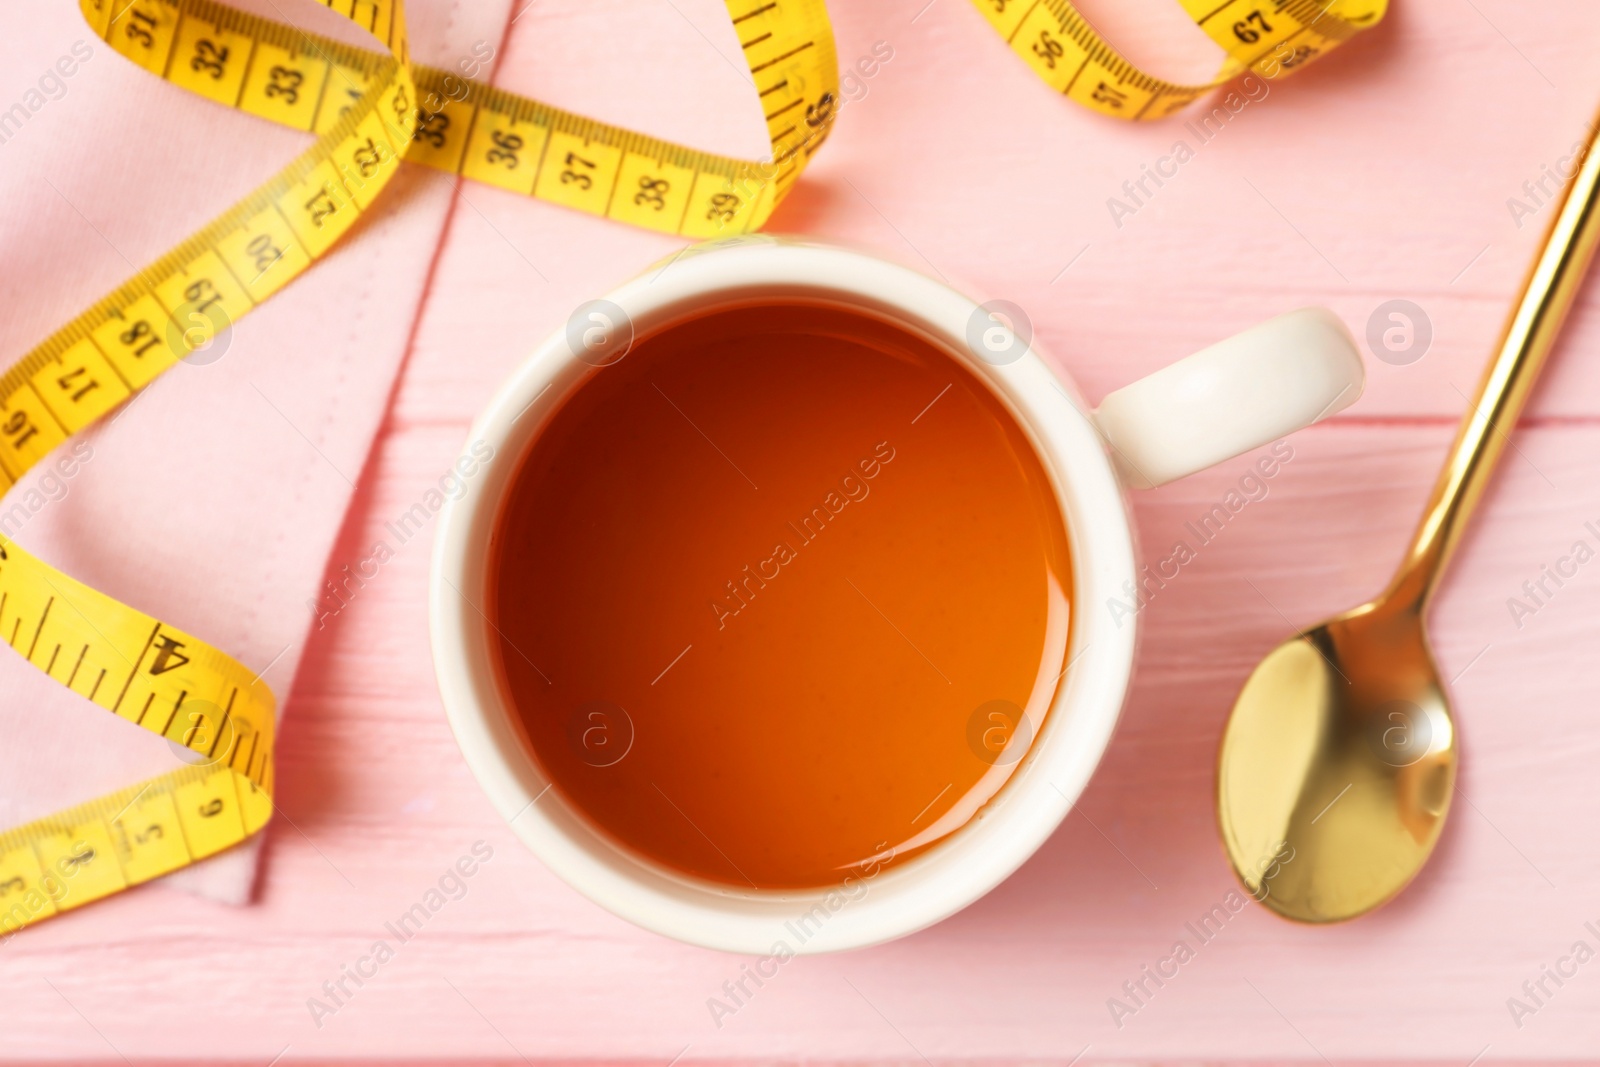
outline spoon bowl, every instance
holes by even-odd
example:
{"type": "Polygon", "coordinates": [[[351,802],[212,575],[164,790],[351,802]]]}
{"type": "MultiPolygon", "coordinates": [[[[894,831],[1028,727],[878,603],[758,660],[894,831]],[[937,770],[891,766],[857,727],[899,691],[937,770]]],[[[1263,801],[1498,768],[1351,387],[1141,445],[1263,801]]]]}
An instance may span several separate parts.
{"type": "Polygon", "coordinates": [[[1453,790],[1457,761],[1455,725],[1429,649],[1420,613],[1380,599],[1337,617],[1280,644],[1255,668],[1238,698],[1222,741],[1217,776],[1219,821],[1224,845],[1242,882],[1257,900],[1285,916],[1310,923],[1354,917],[1381,905],[1402,890],[1427,860],[1442,830],[1453,790]]]}

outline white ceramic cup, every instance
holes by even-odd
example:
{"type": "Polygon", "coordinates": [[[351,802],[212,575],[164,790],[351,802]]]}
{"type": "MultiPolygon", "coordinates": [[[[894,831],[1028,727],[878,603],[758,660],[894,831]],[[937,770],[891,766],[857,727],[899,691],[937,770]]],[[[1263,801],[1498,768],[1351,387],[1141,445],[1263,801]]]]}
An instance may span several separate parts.
{"type": "Polygon", "coordinates": [[[754,235],[697,246],[617,289],[599,306],[545,341],[499,391],[473,427],[471,441],[491,444],[496,455],[443,512],[431,567],[431,637],[442,700],[468,765],[512,829],[557,874],[596,903],[648,929],[698,945],[765,957],[848,949],[903,936],[945,918],[985,894],[1023,863],[1057,827],[1081,793],[1111,737],[1127,691],[1135,654],[1138,617],[1107,610],[1137,578],[1136,548],[1123,488],[1160,485],[1275,440],[1350,404],[1361,394],[1364,368],[1348,332],[1329,311],[1306,308],[1263,323],[1116,391],[1093,412],[1049,368],[1015,322],[910,269],[837,248],[754,235]],[[687,877],[614,844],[564,801],[528,754],[497,679],[491,625],[479,607],[487,602],[487,545],[521,458],[559,404],[629,343],[681,318],[753,297],[818,299],[885,317],[932,340],[986,381],[1029,435],[1053,482],[1074,561],[1069,667],[1042,726],[1009,782],[974,821],[918,856],[832,890],[746,890],[687,877]]]}

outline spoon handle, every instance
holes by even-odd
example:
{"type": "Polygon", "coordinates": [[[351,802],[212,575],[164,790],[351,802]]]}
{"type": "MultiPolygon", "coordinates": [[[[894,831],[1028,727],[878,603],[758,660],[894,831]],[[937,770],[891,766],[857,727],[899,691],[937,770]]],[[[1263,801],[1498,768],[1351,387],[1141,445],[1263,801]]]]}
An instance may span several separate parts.
{"type": "Polygon", "coordinates": [[[1538,258],[1525,281],[1520,301],[1505,327],[1497,353],[1462,424],[1422,520],[1388,593],[1397,603],[1422,612],[1482,494],[1542,366],[1555,342],[1600,241],[1600,125],[1598,121],[1591,133],[1580,170],[1568,186],[1538,258]]]}

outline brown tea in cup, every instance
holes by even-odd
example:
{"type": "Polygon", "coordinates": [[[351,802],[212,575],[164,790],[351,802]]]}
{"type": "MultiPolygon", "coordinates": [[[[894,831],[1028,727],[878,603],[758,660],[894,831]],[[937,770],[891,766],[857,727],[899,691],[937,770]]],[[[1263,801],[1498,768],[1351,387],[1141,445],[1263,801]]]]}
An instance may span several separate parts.
{"type": "Polygon", "coordinates": [[[489,593],[502,684],[534,759],[564,800],[621,847],[680,873],[745,889],[818,888],[910,858],[970,822],[1011,776],[1042,723],[1064,672],[1072,584],[1068,540],[1051,480],[1027,434],[985,382],[934,341],[864,312],[798,300],[711,310],[640,337],[622,360],[597,370],[561,404],[523,457],[492,534],[489,593]]]}

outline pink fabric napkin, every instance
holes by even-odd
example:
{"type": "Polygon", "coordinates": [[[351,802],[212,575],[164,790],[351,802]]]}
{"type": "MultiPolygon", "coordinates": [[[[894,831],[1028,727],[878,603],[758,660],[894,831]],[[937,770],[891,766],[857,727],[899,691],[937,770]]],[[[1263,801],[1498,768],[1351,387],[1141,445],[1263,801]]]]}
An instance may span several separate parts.
{"type": "MultiPolygon", "coordinates": [[[[370,216],[324,261],[236,325],[220,359],[170,370],[114,419],[77,438],[80,457],[66,478],[44,462],[0,502],[0,524],[24,547],[85,582],[211,642],[261,673],[284,705],[312,625],[328,557],[404,359],[452,197],[453,178],[409,165],[370,216]]],[[[201,100],[142,72],[91,35],[72,0],[52,0],[16,22],[0,40],[0,359],[11,364],[57,327],[268,177],[311,139],[201,100]]],[[[9,651],[0,650],[0,830],[180,766],[168,744],[71,694],[9,651]]],[[[411,0],[412,49],[418,60],[447,68],[500,42],[509,14],[507,0],[411,0]]],[[[251,843],[173,876],[171,880],[218,899],[241,902],[249,897],[261,835],[251,843]]],[[[322,27],[328,15],[302,0],[283,0],[263,13],[322,27]]]]}

